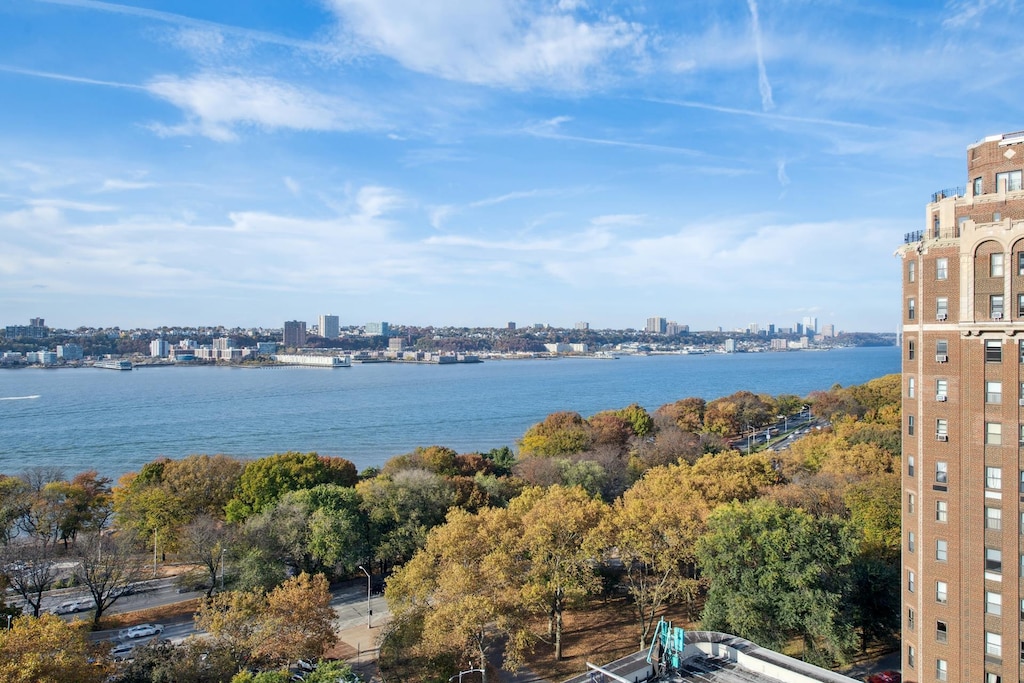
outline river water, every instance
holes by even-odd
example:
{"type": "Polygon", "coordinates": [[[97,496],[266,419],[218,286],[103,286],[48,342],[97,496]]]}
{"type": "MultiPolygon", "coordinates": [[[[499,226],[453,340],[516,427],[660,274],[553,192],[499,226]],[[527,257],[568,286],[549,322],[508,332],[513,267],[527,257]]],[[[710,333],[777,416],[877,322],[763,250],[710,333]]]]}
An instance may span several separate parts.
{"type": "Polygon", "coordinates": [[[616,360],[579,359],[496,361],[468,365],[358,364],[342,369],[290,367],[254,369],[203,366],[138,368],[128,373],[94,368],[0,370],[0,473],[14,474],[33,464],[63,466],[69,475],[91,468],[114,479],[161,455],[176,458],[195,453],[223,453],[241,457],[257,457],[292,449],[347,457],[361,470],[419,446],[444,445],[465,453],[514,444],[527,428],[557,410],[574,410],[585,416],[637,402],[652,411],[659,406],[691,395],[711,399],[745,389],[758,393],[802,395],[837,384],[848,386],[901,370],[898,347],[796,352],[693,356],[622,357],[616,360]]]}

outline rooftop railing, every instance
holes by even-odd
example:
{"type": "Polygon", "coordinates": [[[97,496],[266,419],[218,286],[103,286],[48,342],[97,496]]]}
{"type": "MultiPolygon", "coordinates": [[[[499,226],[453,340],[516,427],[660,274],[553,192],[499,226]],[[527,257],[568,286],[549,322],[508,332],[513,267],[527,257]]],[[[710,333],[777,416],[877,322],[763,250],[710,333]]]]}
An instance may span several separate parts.
{"type": "Polygon", "coordinates": [[[909,244],[921,241],[924,235],[924,230],[919,230],[917,231],[905,233],[904,240],[905,244],[909,244]]]}
{"type": "Polygon", "coordinates": [[[965,196],[965,188],[961,186],[961,187],[948,188],[937,191],[932,194],[931,202],[934,203],[942,199],[950,197],[961,197],[965,196]]]}

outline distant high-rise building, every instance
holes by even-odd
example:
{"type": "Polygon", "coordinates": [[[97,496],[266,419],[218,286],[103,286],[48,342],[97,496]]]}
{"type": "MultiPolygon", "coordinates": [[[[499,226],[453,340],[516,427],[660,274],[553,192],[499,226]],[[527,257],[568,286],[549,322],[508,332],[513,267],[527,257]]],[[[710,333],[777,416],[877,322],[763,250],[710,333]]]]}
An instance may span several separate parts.
{"type": "Polygon", "coordinates": [[[511,321],[507,323],[507,330],[511,331],[515,331],[516,329],[516,323],[511,321]]]}
{"type": "Polygon", "coordinates": [[[817,317],[813,316],[805,316],[803,319],[803,324],[804,332],[808,334],[813,334],[819,332],[818,325],[818,321],[817,317]]]}
{"type": "Polygon", "coordinates": [[[580,330],[590,330],[590,323],[581,321],[575,323],[575,329],[580,330]]]}
{"type": "Polygon", "coordinates": [[[16,338],[46,338],[49,334],[49,330],[45,325],[44,319],[40,318],[31,318],[29,326],[6,326],[5,333],[8,340],[16,338]]]}
{"type": "Polygon", "coordinates": [[[736,350],[736,344],[735,339],[729,338],[724,341],[724,351],[727,353],[734,353],[736,350]]]}
{"type": "Polygon", "coordinates": [[[390,330],[389,322],[369,322],[364,325],[364,331],[367,336],[381,336],[385,337],[389,336],[390,330]]]}
{"type": "Polygon", "coordinates": [[[667,325],[667,320],[663,317],[649,317],[646,322],[645,332],[652,334],[665,334],[667,325]]]}
{"type": "Polygon", "coordinates": [[[822,325],[821,332],[822,336],[825,337],[830,338],[835,336],[835,331],[834,324],[826,324],[822,325]]]}
{"type": "Polygon", "coordinates": [[[299,348],[305,346],[307,340],[306,325],[305,321],[287,321],[284,323],[283,346],[287,348],[299,348]]]}
{"type": "Polygon", "coordinates": [[[675,336],[689,332],[689,326],[687,325],[680,324],[674,321],[668,321],[666,324],[665,334],[669,336],[675,336]]]}
{"type": "Polygon", "coordinates": [[[30,326],[35,327],[46,327],[44,318],[30,318],[30,326]]]}
{"type": "Polygon", "coordinates": [[[906,234],[898,253],[902,267],[902,591],[902,668],[904,680],[927,681],[941,680],[1018,683],[1024,675],[1018,655],[1024,658],[1024,581],[1024,314],[1024,132],[986,137],[966,149],[966,187],[937,191],[926,206],[922,229],[906,234]]]}
{"type": "Polygon", "coordinates": [[[213,349],[218,350],[226,350],[232,347],[231,341],[229,337],[217,337],[212,340],[213,342],[213,349]]]}
{"type": "Polygon", "coordinates": [[[56,352],[59,359],[68,360],[81,360],[83,357],[83,349],[80,345],[71,343],[56,346],[56,352]]]}
{"type": "Polygon", "coordinates": [[[319,334],[323,337],[329,339],[336,339],[339,335],[339,316],[327,314],[319,316],[318,323],[319,334]]]}
{"type": "Polygon", "coordinates": [[[150,356],[156,358],[165,358],[169,356],[170,352],[170,345],[165,339],[157,339],[150,342],[150,356]]]}

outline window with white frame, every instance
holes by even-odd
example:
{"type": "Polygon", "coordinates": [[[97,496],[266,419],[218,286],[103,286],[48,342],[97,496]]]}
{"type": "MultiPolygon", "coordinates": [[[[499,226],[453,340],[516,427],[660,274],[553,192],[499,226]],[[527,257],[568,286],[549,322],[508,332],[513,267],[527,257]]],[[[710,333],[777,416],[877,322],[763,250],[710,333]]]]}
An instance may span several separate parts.
{"type": "Polygon", "coordinates": [[[995,657],[1002,657],[1002,643],[1001,634],[992,632],[986,631],[985,636],[985,650],[986,654],[995,657]]]}
{"type": "Polygon", "coordinates": [[[996,173],[995,177],[996,183],[996,191],[1018,191],[1022,189],[1022,172],[1018,170],[1006,172],[996,173]]]}
{"type": "Polygon", "coordinates": [[[915,476],[915,459],[913,455],[908,456],[907,460],[908,476],[911,477],[915,476]]]}
{"type": "Polygon", "coordinates": [[[985,528],[991,530],[1001,530],[1001,509],[996,507],[986,506],[985,509],[985,528]]]}
{"type": "Polygon", "coordinates": [[[936,560],[942,562],[946,562],[948,558],[948,541],[944,539],[936,539],[936,560]]]}
{"type": "Polygon", "coordinates": [[[907,622],[908,630],[915,631],[915,612],[913,608],[908,608],[907,617],[907,622]]]}
{"type": "Polygon", "coordinates": [[[909,569],[907,579],[907,585],[908,591],[912,593],[915,592],[916,586],[916,576],[914,571],[910,570],[909,569]]]}
{"type": "Polygon", "coordinates": [[[936,461],[935,466],[935,479],[936,483],[944,484],[948,483],[948,463],[944,461],[936,461]]]}
{"type": "MultiPolygon", "coordinates": [[[[1003,295],[989,295],[990,313],[990,317],[993,319],[1001,319],[1004,314],[1004,299],[1003,295]]],[[[913,318],[913,315],[908,317],[913,318]]]]}
{"type": "Polygon", "coordinates": [[[945,397],[948,395],[948,380],[944,379],[936,379],[936,397],[940,396],[945,397]]]}
{"type": "Polygon", "coordinates": [[[936,679],[939,681],[944,681],[948,680],[948,664],[946,660],[942,659],[936,659],[936,679]]]}
{"type": "Polygon", "coordinates": [[[1002,567],[1002,554],[1000,549],[994,548],[985,548],[985,572],[1001,573],[1002,567]]]}
{"type": "Polygon", "coordinates": [[[913,669],[915,665],[915,650],[912,645],[908,645],[907,658],[908,666],[913,669]]]}
{"type": "Polygon", "coordinates": [[[1018,306],[1017,317],[1024,317],[1024,294],[1018,294],[1017,300],[1018,302],[1018,306]]]}
{"type": "Polygon", "coordinates": [[[915,552],[915,533],[911,530],[908,534],[907,542],[908,546],[908,552],[912,553],[915,552]]]}
{"type": "Polygon", "coordinates": [[[914,435],[915,419],[915,415],[907,415],[907,432],[910,436],[914,435]]]}
{"type": "Polygon", "coordinates": [[[908,378],[908,383],[907,390],[909,398],[915,398],[915,378],[912,376],[908,378]]]}
{"type": "Polygon", "coordinates": [[[1004,273],[1004,254],[1000,252],[997,252],[990,255],[990,277],[1003,277],[1004,273]]]}
{"type": "Polygon", "coordinates": [[[915,344],[913,340],[908,340],[908,348],[907,346],[908,354],[908,360],[915,360],[915,344]]]}
{"type": "Polygon", "coordinates": [[[916,261],[908,261],[907,266],[907,278],[908,282],[914,282],[916,278],[916,261]]]}
{"type": "Polygon", "coordinates": [[[986,391],[986,403],[993,404],[1001,404],[1002,388],[1002,383],[999,381],[986,381],[985,385],[986,391]]]}
{"type": "Polygon", "coordinates": [[[936,522],[946,523],[948,520],[948,502],[943,500],[938,500],[936,503],[936,522]]]}
{"type": "Polygon", "coordinates": [[[941,339],[936,341],[936,355],[947,356],[948,352],[948,340],[941,339]]]}
{"type": "Polygon", "coordinates": [[[948,277],[948,258],[944,257],[936,258],[936,280],[946,280],[948,277]]]}
{"type": "Polygon", "coordinates": [[[1002,471],[1000,467],[987,466],[985,469],[985,485],[986,489],[1001,490],[1002,485],[1001,483],[1002,475],[1002,471]]]}
{"type": "Polygon", "coordinates": [[[916,303],[915,299],[911,297],[907,301],[907,318],[910,320],[914,320],[916,316],[916,303]]]}
{"type": "Polygon", "coordinates": [[[986,672],[986,676],[985,683],[1001,683],[1001,676],[993,672],[986,672]]]}
{"type": "Polygon", "coordinates": [[[936,642],[942,643],[946,643],[948,640],[948,626],[946,622],[939,619],[936,623],[936,642]]]}
{"type": "Polygon", "coordinates": [[[980,196],[983,192],[983,182],[982,177],[975,177],[972,182],[972,192],[973,196],[980,196]]]}
{"type": "Polygon", "coordinates": [[[907,504],[907,510],[909,514],[914,514],[916,506],[916,498],[914,493],[908,493],[907,504]]]}
{"type": "Polygon", "coordinates": [[[948,584],[944,581],[936,581],[936,601],[941,604],[946,604],[948,601],[948,584]]]}
{"type": "Polygon", "coordinates": [[[936,300],[936,316],[937,320],[946,320],[948,316],[948,297],[938,297],[936,300]]]}
{"type": "Polygon", "coordinates": [[[985,444],[990,445],[1002,445],[1002,438],[1001,423],[991,422],[987,422],[985,425],[985,444]]]}
{"type": "Polygon", "coordinates": [[[936,421],[936,436],[941,440],[946,440],[948,437],[948,420],[944,418],[937,418],[936,421]]]}
{"type": "Polygon", "coordinates": [[[985,613],[996,616],[1001,616],[1002,602],[1001,594],[993,591],[985,591],[985,613]]]}

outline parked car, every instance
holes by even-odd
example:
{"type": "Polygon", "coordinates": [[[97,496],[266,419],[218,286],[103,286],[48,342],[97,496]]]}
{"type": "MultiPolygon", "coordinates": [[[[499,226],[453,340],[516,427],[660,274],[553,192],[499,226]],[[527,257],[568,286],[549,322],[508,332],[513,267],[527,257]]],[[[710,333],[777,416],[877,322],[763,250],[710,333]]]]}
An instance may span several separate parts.
{"type": "Polygon", "coordinates": [[[888,670],[870,675],[865,679],[867,683],[901,683],[901,672],[892,670],[888,670]]]}
{"type": "Polygon", "coordinates": [[[133,658],[133,652],[136,646],[135,643],[128,642],[115,645],[111,650],[110,654],[114,661],[118,662],[128,660],[133,658]]]}
{"type": "Polygon", "coordinates": [[[165,630],[163,624],[142,624],[120,630],[117,637],[121,640],[134,640],[142,638],[151,637],[160,634],[165,630]]]}

